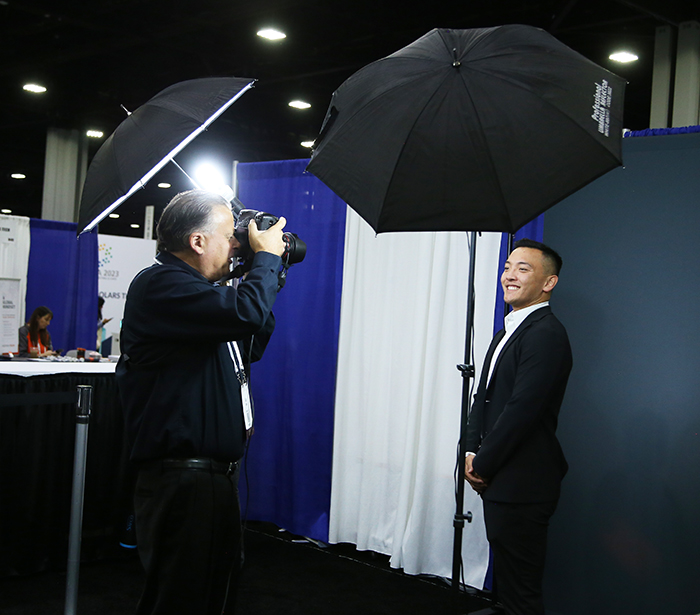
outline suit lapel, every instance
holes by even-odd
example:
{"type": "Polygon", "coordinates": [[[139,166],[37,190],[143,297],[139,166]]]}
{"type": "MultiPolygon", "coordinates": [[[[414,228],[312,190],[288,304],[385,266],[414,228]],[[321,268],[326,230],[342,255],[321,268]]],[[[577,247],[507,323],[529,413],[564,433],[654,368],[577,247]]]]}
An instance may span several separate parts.
{"type": "MultiPolygon", "coordinates": [[[[551,309],[549,306],[545,306],[534,311],[525,319],[510,337],[502,349],[496,361],[493,371],[493,376],[489,385],[490,387],[494,381],[498,367],[504,357],[516,339],[528,328],[535,322],[536,322],[548,314],[551,314],[551,309]]],[[[495,345],[489,351],[492,355],[495,350],[495,345]]],[[[504,336],[502,335],[498,338],[499,340],[504,336]]]]}
{"type": "Polygon", "coordinates": [[[505,336],[505,329],[502,329],[496,333],[490,345],[484,360],[481,373],[479,386],[482,390],[486,389],[488,375],[493,355],[500,341],[505,336]]]}

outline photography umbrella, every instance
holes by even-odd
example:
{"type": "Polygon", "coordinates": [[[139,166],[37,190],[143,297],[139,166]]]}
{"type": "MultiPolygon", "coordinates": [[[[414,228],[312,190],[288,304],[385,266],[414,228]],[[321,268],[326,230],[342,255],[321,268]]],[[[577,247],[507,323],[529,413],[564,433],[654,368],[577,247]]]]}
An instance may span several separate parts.
{"type": "Polygon", "coordinates": [[[244,93],[253,86],[254,80],[238,78],[202,78],[177,83],[160,92],[128,116],[98,150],[89,167],[80,202],[78,232],[89,231],[137,190],[143,187],[157,172],[226,110],[244,93]]]}
{"type": "Polygon", "coordinates": [[[621,164],[621,142],[624,81],[578,54],[544,31],[530,26],[511,25],[469,30],[435,29],[406,47],[359,70],[335,91],[307,170],[314,174],[357,211],[377,232],[434,230],[514,231],[590,181],[621,164]]]}
{"type": "MultiPolygon", "coordinates": [[[[621,163],[622,116],[625,81],[578,54],[541,29],[517,24],[490,28],[466,30],[435,29],[404,48],[359,70],[340,86],[333,95],[307,170],[315,175],[365,219],[377,233],[391,231],[471,231],[465,354],[460,442],[464,441],[470,405],[471,340],[474,318],[473,290],[475,273],[476,231],[514,232],[564,198],[621,163]]],[[[460,451],[452,577],[453,587],[458,588],[463,524],[464,456],[460,451]]]]}

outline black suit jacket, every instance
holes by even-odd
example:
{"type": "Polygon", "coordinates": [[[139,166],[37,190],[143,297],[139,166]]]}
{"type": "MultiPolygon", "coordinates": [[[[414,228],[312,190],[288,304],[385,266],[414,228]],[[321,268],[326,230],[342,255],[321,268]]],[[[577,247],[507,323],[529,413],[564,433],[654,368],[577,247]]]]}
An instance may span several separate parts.
{"type": "Polygon", "coordinates": [[[131,284],[127,296],[121,334],[122,356],[116,368],[116,381],[125,417],[126,431],[133,462],[156,459],[204,457],[226,462],[238,460],[244,453],[245,433],[240,387],[227,341],[246,341],[240,345],[244,361],[260,359],[274,329],[275,321],[271,310],[277,296],[279,256],[264,252],[256,253],[248,277],[236,288],[211,284],[202,274],[174,255],[166,252],[159,254],[160,265],[154,265],[138,274],[131,284]],[[252,335],[255,339],[251,346],[248,341],[252,335]]]}
{"type": "Polygon", "coordinates": [[[484,500],[519,503],[553,500],[559,498],[560,484],[568,467],[555,433],[561,404],[572,365],[572,355],[566,331],[547,305],[531,313],[509,339],[498,357],[490,383],[486,385],[491,358],[505,331],[496,334],[488,351],[468,422],[466,450],[476,452],[472,467],[490,484],[483,493],[484,500]]]}

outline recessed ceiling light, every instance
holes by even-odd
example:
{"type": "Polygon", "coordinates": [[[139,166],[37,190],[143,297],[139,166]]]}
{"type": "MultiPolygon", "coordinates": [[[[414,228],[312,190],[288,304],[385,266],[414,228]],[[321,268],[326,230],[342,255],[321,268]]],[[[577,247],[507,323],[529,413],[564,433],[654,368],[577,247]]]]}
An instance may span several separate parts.
{"type": "Polygon", "coordinates": [[[290,102],[287,104],[291,107],[298,109],[307,109],[311,107],[312,106],[308,103],[300,100],[294,100],[290,102]]]}
{"type": "Polygon", "coordinates": [[[630,52],[624,51],[620,51],[612,54],[609,57],[611,60],[622,63],[626,63],[633,62],[638,60],[638,56],[630,52]]]}
{"type": "Polygon", "coordinates": [[[46,87],[37,84],[29,83],[23,86],[23,90],[33,93],[44,93],[47,91],[46,87]]]}
{"type": "Polygon", "coordinates": [[[140,225],[138,224],[131,224],[130,227],[136,229],[140,228],[140,225]]]}
{"type": "Polygon", "coordinates": [[[312,148],[315,142],[316,141],[302,141],[301,144],[302,147],[308,148],[312,148]]]}
{"type": "Polygon", "coordinates": [[[86,136],[92,138],[101,138],[105,135],[102,131],[94,130],[87,130],[86,132],[86,136]]]}
{"type": "Polygon", "coordinates": [[[11,176],[11,178],[15,179],[20,180],[26,179],[26,175],[22,173],[12,173],[11,176]]]}
{"type": "Polygon", "coordinates": [[[265,28],[257,32],[257,36],[273,41],[281,40],[286,38],[286,34],[282,32],[272,28],[265,28]]]}
{"type": "Polygon", "coordinates": [[[166,182],[162,182],[158,184],[157,187],[162,189],[166,189],[171,187],[171,184],[166,182]]]}
{"type": "Polygon", "coordinates": [[[1,208],[0,213],[5,214],[11,214],[12,212],[12,210],[8,209],[2,209],[1,208]]]}
{"type": "Polygon", "coordinates": [[[109,213],[109,218],[117,219],[121,216],[120,215],[115,213],[111,213],[110,215],[109,213]]]}

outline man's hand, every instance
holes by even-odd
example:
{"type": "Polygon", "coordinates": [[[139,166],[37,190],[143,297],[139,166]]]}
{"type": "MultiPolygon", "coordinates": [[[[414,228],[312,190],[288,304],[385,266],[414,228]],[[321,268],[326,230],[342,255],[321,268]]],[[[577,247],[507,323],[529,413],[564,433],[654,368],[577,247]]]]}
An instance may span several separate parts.
{"type": "Polygon", "coordinates": [[[465,465],[465,478],[472,488],[478,493],[482,493],[488,486],[487,482],[476,473],[472,465],[475,455],[471,454],[466,456],[465,465]]]}
{"type": "Polygon", "coordinates": [[[263,231],[258,230],[255,220],[250,221],[248,227],[248,237],[250,246],[254,253],[261,251],[268,252],[280,256],[282,256],[286,248],[282,235],[282,231],[286,223],[285,217],[280,217],[277,223],[268,229],[263,231]]]}

